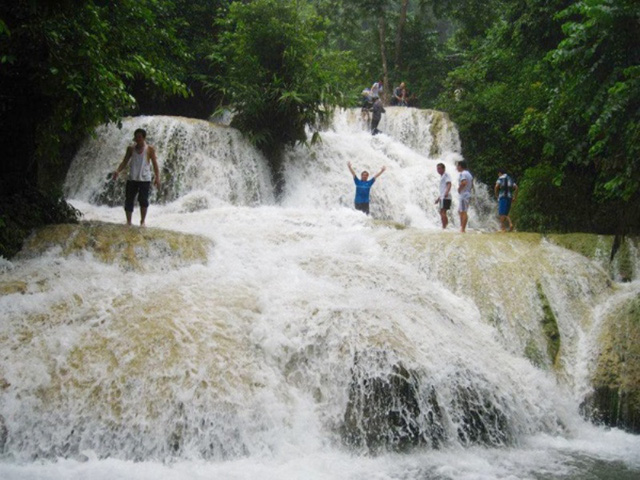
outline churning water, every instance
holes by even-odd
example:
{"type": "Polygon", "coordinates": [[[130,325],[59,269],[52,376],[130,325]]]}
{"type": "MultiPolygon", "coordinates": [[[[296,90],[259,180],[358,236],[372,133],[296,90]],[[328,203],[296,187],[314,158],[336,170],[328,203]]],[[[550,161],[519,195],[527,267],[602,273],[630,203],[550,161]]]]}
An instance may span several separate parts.
{"type": "Polygon", "coordinates": [[[230,127],[180,118],[144,117],[125,120],[122,130],[105,126],[81,148],[67,177],[66,195],[89,223],[39,232],[15,261],[0,263],[0,413],[1,479],[399,479],[414,480],[511,479],[635,479],[640,477],[640,438],[618,431],[593,426],[578,416],[579,405],[587,392],[600,321],[612,308],[640,291],[637,281],[618,286],[599,265],[532,235],[497,235],[494,212],[485,188],[477,184],[468,234],[460,235],[455,213],[448,231],[441,232],[436,206],[438,162],[443,161],[457,183],[453,162],[461,158],[456,128],[439,112],[389,108],[378,137],[367,134],[357,111],[340,112],[319,143],[287,152],[284,167],[285,191],[276,200],[266,160],[230,127]],[[137,127],[145,127],[158,152],[164,183],[154,194],[145,229],[123,227],[122,184],[108,180],[137,127]],[[352,209],[354,187],[346,166],[348,160],[359,171],[388,168],[372,188],[371,218],[352,209]],[[560,338],[560,349],[551,357],[541,323],[546,307],[554,311],[560,338]]]}

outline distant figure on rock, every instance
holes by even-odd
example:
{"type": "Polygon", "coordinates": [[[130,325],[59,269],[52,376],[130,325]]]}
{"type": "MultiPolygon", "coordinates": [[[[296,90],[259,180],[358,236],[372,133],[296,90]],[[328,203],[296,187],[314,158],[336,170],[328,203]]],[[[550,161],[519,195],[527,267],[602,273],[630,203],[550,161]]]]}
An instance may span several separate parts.
{"type": "Polygon", "coordinates": [[[439,196],[434,203],[439,204],[439,211],[441,218],[442,228],[446,229],[448,222],[448,218],[447,213],[451,206],[452,201],[451,192],[452,183],[450,174],[444,170],[446,170],[444,163],[438,163],[437,168],[437,172],[441,177],[439,187],[439,196]]]}
{"type": "Polygon", "coordinates": [[[470,172],[468,171],[466,161],[461,161],[457,163],[457,171],[460,173],[458,190],[459,196],[459,204],[458,208],[461,226],[461,232],[465,233],[468,220],[468,211],[470,204],[472,187],[473,183],[473,178],[470,172]]]}
{"type": "Polygon", "coordinates": [[[129,163],[129,177],[127,181],[126,188],[125,211],[126,215],[127,225],[131,225],[135,198],[137,196],[140,207],[141,216],[140,225],[145,227],[145,222],[149,201],[152,177],[151,172],[152,166],[155,177],[154,183],[159,190],[161,185],[159,171],[156,154],[154,147],[146,143],[146,131],[143,129],[137,129],[134,133],[134,144],[127,147],[124,158],[115,171],[112,178],[116,180],[120,172],[126,168],[129,163]]]}
{"type": "Polygon", "coordinates": [[[361,93],[362,104],[361,105],[361,118],[368,124],[370,120],[370,112],[373,106],[373,98],[370,89],[366,88],[361,93]]]}
{"type": "Polygon", "coordinates": [[[400,82],[402,83],[397,87],[394,90],[393,96],[391,100],[391,106],[407,106],[406,87],[404,82],[400,82]]]}
{"type": "Polygon", "coordinates": [[[356,188],[355,201],[354,199],[355,209],[363,212],[368,215],[369,214],[370,190],[376,179],[387,169],[384,165],[380,171],[369,180],[369,172],[365,170],[361,173],[361,177],[359,180],[352,166],[351,162],[348,162],[348,168],[353,177],[356,188]]]}
{"type": "Polygon", "coordinates": [[[382,96],[383,91],[384,89],[384,85],[383,80],[379,80],[379,81],[374,83],[371,88],[370,91],[371,91],[371,95],[374,101],[382,96]]]}
{"type": "Polygon", "coordinates": [[[498,209],[501,231],[506,231],[505,219],[508,223],[508,230],[513,231],[513,224],[509,215],[511,206],[517,199],[518,186],[512,177],[508,175],[504,169],[498,169],[498,178],[495,185],[494,190],[496,197],[498,200],[498,209]]]}
{"type": "Polygon", "coordinates": [[[386,112],[380,98],[377,98],[374,103],[372,109],[371,131],[372,135],[377,135],[375,134],[381,133],[377,128],[381,120],[381,115],[386,112]]]}

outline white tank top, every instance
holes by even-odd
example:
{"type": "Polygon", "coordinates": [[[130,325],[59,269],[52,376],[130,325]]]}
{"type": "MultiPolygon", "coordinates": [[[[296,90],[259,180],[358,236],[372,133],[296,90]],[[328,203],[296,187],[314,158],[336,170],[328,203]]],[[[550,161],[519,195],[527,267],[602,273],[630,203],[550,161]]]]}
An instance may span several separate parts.
{"type": "Polygon", "coordinates": [[[146,142],[142,152],[138,153],[133,145],[131,160],[130,158],[130,165],[129,180],[144,182],[152,181],[150,160],[147,157],[147,150],[148,146],[146,142]]]}

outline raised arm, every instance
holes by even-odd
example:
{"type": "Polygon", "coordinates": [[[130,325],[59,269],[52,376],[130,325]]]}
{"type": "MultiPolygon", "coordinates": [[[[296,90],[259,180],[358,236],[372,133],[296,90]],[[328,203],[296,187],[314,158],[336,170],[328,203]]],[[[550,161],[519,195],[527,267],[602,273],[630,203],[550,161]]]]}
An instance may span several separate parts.
{"type": "Polygon", "coordinates": [[[347,164],[350,172],[353,177],[357,177],[357,176],[352,166],[351,162],[348,162],[347,164]]]}
{"type": "Polygon", "coordinates": [[[129,146],[126,151],[125,155],[122,161],[117,168],[114,173],[113,178],[116,179],[121,171],[125,169],[132,155],[133,147],[129,146]]]}
{"type": "Polygon", "coordinates": [[[373,178],[375,179],[379,177],[386,169],[386,166],[383,166],[380,171],[376,174],[375,174],[373,178]]]}

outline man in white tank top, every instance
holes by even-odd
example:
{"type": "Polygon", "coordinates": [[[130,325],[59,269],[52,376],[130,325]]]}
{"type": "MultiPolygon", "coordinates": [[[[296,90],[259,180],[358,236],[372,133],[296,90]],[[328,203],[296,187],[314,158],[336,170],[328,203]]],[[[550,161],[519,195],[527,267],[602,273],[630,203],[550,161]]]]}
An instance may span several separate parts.
{"type": "Polygon", "coordinates": [[[126,213],[127,225],[131,225],[135,199],[137,195],[140,207],[141,215],[140,225],[145,227],[145,220],[149,203],[149,196],[152,178],[151,171],[152,166],[155,177],[154,183],[159,190],[161,185],[159,171],[155,149],[150,145],[146,144],[146,131],[142,129],[137,129],[134,133],[134,140],[135,144],[128,146],[123,160],[114,173],[113,180],[117,179],[119,173],[129,165],[129,176],[126,187],[125,212],[126,213]]]}

